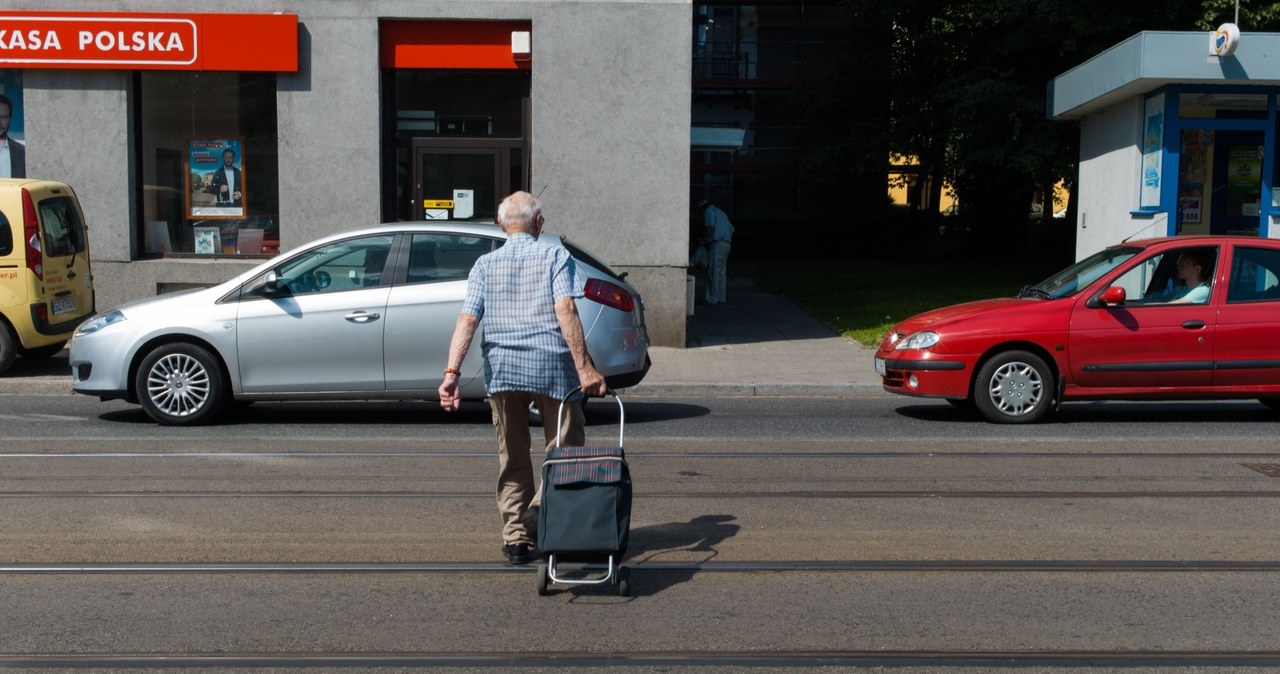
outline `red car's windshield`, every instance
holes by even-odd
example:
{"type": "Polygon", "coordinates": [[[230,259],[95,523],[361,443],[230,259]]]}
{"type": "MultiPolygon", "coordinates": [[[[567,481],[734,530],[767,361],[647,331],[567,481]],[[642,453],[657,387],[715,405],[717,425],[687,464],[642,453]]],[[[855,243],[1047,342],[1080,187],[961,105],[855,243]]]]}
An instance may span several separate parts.
{"type": "Polygon", "coordinates": [[[1094,254],[1064,269],[1038,284],[1024,288],[1018,297],[1041,297],[1047,299],[1056,299],[1073,295],[1086,287],[1094,281],[1135,256],[1142,250],[1137,247],[1117,247],[1107,249],[1094,254]]]}

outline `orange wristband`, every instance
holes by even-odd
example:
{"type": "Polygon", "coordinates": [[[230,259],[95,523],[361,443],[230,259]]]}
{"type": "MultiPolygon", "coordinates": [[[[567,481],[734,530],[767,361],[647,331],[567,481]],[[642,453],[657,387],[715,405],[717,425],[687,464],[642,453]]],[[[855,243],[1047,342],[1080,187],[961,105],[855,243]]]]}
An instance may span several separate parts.
{"type": "Polygon", "coordinates": [[[451,374],[460,377],[461,375],[461,370],[454,368],[450,368],[446,367],[443,374],[447,375],[451,374]]]}

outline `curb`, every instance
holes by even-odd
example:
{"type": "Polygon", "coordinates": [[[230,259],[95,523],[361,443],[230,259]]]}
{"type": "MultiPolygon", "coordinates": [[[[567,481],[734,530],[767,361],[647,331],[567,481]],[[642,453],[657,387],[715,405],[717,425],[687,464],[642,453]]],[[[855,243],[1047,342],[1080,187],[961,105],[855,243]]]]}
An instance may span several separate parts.
{"type": "Polygon", "coordinates": [[[33,395],[73,395],[72,382],[70,376],[65,377],[26,377],[0,378],[0,394],[33,395]]]}
{"type": "MultiPolygon", "coordinates": [[[[645,382],[621,392],[641,397],[855,397],[888,396],[878,384],[859,383],[839,384],[808,384],[777,382],[745,383],[689,382],[645,382]]],[[[14,378],[0,378],[0,395],[74,395],[70,378],[54,377],[18,377],[14,378]]]]}
{"type": "Polygon", "coordinates": [[[773,382],[751,383],[673,382],[644,382],[624,391],[628,394],[641,397],[693,397],[697,396],[720,397],[868,397],[891,396],[878,384],[859,383],[839,384],[810,384],[773,382]]]}

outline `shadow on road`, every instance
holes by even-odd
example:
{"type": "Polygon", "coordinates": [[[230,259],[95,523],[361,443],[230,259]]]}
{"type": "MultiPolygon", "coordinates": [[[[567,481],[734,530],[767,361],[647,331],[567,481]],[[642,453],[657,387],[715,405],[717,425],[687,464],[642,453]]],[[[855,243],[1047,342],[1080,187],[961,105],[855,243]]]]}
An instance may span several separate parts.
{"type": "MultiPolygon", "coordinates": [[[[665,556],[679,552],[681,560],[688,559],[688,553],[699,553],[700,558],[689,566],[708,562],[718,556],[717,546],[738,533],[741,528],[736,522],[736,516],[725,514],[698,516],[686,522],[679,522],[641,527],[631,531],[628,559],[634,563],[661,562],[665,556]]],[[[676,585],[689,581],[697,572],[693,570],[644,574],[632,583],[633,595],[640,596],[653,595],[676,585]]]]}
{"type": "MultiPolygon", "coordinates": [[[[1167,421],[1228,424],[1251,423],[1274,423],[1278,418],[1275,412],[1255,401],[1136,402],[1100,401],[1096,402],[1066,402],[1057,412],[1049,414],[1037,425],[1046,426],[1087,423],[1158,423],[1167,421]]],[[[948,404],[912,404],[895,408],[898,415],[922,421],[983,424],[987,423],[976,410],[968,410],[948,404]]]]}
{"type": "MultiPolygon", "coordinates": [[[[662,562],[664,556],[679,553],[677,564],[693,567],[710,561],[719,555],[716,546],[737,534],[741,527],[735,523],[736,516],[724,514],[698,516],[689,521],[648,526],[631,530],[625,564],[662,562]],[[688,553],[699,553],[700,558],[690,561],[688,553]]],[[[697,571],[691,568],[689,570],[653,571],[631,576],[631,597],[650,596],[691,580],[697,571]]],[[[628,602],[630,598],[610,597],[616,591],[614,586],[605,584],[558,587],[554,591],[569,593],[572,597],[571,602],[602,599],[609,602],[628,602]]]]}
{"type": "MultiPolygon", "coordinates": [[[[437,401],[418,400],[413,401],[282,402],[266,401],[250,404],[233,404],[215,423],[219,425],[241,425],[264,424],[322,425],[341,424],[358,426],[378,424],[417,424],[430,425],[443,424],[486,425],[492,423],[488,404],[477,402],[465,402],[457,413],[447,413],[440,409],[437,401]]],[[[700,405],[665,403],[641,403],[627,402],[626,407],[626,424],[648,424],[709,415],[711,410],[700,405]]],[[[586,419],[588,427],[602,427],[602,432],[618,424],[619,412],[617,406],[596,399],[587,406],[586,419]]],[[[105,413],[98,418],[110,422],[155,424],[139,406],[105,413]]],[[[541,422],[534,416],[530,424],[537,427],[541,422]]]]}
{"type": "Polygon", "coordinates": [[[10,369],[5,373],[4,377],[41,377],[64,376],[70,381],[71,373],[68,353],[65,349],[53,356],[45,358],[35,358],[19,357],[15,359],[10,369]]]}

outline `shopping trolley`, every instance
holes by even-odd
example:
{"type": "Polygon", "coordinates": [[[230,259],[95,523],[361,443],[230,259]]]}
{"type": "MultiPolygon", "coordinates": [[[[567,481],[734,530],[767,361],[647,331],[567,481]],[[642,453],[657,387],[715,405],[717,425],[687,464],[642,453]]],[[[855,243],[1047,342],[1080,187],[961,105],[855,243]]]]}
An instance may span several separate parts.
{"type": "MultiPolygon", "coordinates": [[[[623,449],[624,410],[621,399],[611,390],[607,390],[619,405],[619,432],[617,445],[610,447],[561,447],[559,435],[542,468],[543,491],[538,524],[538,547],[544,556],[537,569],[537,593],[547,595],[549,583],[568,585],[586,585],[615,584],[619,595],[630,596],[629,568],[620,564],[628,544],[632,494],[632,484],[623,449]],[[567,578],[557,566],[561,562],[582,564],[579,570],[587,574],[567,578]],[[606,565],[604,577],[592,578],[589,566],[603,561],[606,565]]],[[[565,403],[577,393],[577,389],[563,398],[557,416],[557,429],[562,427],[565,403]]]]}

